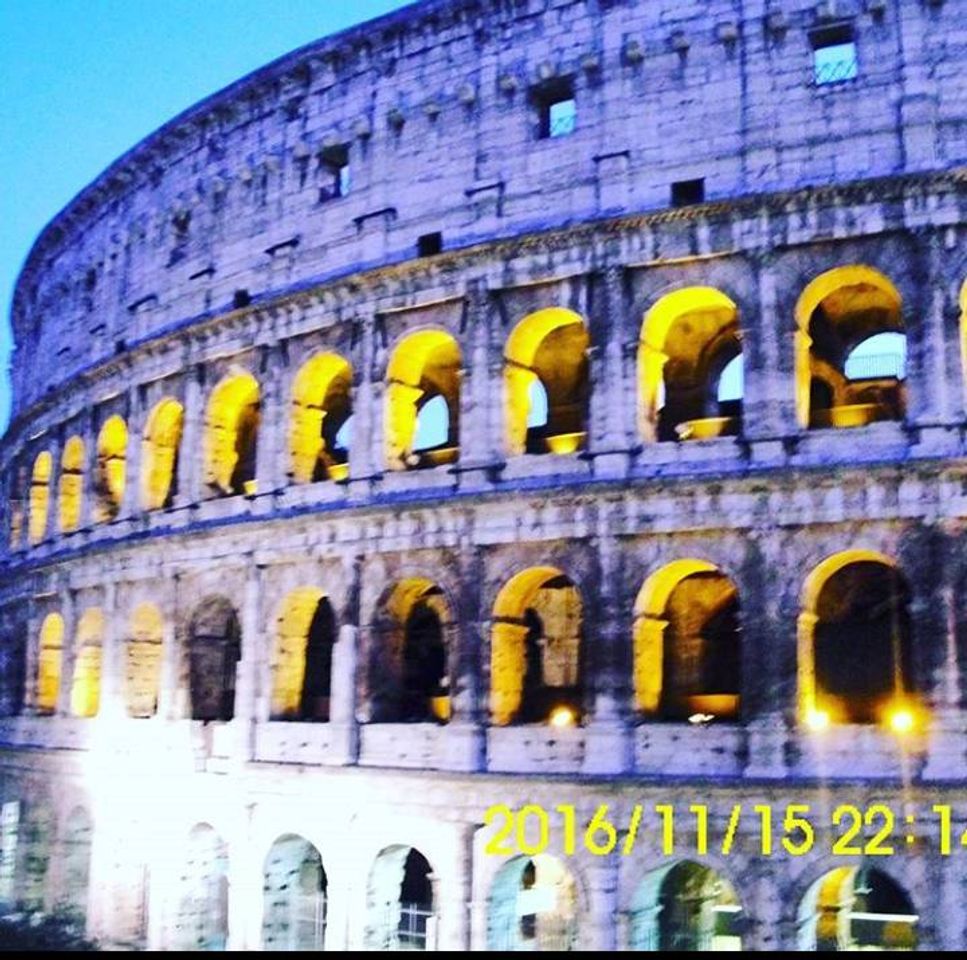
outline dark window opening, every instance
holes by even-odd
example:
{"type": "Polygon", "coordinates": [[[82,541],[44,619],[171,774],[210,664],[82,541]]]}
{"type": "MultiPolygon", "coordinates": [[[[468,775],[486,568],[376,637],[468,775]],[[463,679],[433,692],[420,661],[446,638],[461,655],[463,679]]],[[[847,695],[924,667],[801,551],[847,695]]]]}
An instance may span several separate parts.
{"type": "Polygon", "coordinates": [[[671,188],[671,206],[680,207],[703,203],[705,199],[705,182],[703,177],[695,179],[673,182],[671,188]]]}
{"type": "Polygon", "coordinates": [[[258,404],[251,404],[240,413],[235,438],[236,465],[231,478],[232,494],[242,494],[249,493],[249,485],[256,480],[257,448],[257,436],[260,416],[258,404]]]}
{"type": "Polygon", "coordinates": [[[348,146],[343,145],[327,149],[321,154],[320,161],[322,184],[320,188],[319,202],[324,202],[346,196],[349,192],[351,185],[351,181],[348,146]]]}
{"type": "Polygon", "coordinates": [[[251,297],[249,293],[246,289],[239,289],[234,292],[233,299],[233,308],[238,309],[246,307],[251,303],[251,297]]]}
{"type": "Polygon", "coordinates": [[[425,257],[437,255],[442,252],[443,240],[441,232],[433,232],[419,237],[417,243],[417,251],[419,257],[425,257]]]}
{"type": "Polygon", "coordinates": [[[215,600],[204,602],[192,619],[189,635],[189,684],[192,719],[206,721],[229,721],[234,715],[237,665],[241,655],[241,631],[235,611],[226,601],[215,600]]]}
{"type": "Polygon", "coordinates": [[[301,719],[327,722],[330,718],[332,654],[336,637],[335,616],[331,603],[324,597],[318,604],[308,633],[305,662],[305,671],[300,708],[301,719]]]}
{"type": "Polygon", "coordinates": [[[573,86],[570,80],[561,80],[541,87],[532,95],[538,109],[539,123],[538,135],[541,139],[556,138],[572,134],[576,130],[577,112],[573,86]]]}
{"type": "Polygon", "coordinates": [[[428,939],[428,921],[432,915],[433,907],[433,896],[430,865],[423,855],[414,849],[410,849],[405,862],[403,877],[400,888],[400,917],[397,932],[399,950],[426,950],[428,939]]]}
{"type": "Polygon", "coordinates": [[[858,74],[857,50],[852,27],[848,25],[828,28],[811,34],[810,39],[813,50],[813,80],[816,85],[825,85],[843,82],[855,79],[858,74]]]}
{"type": "Polygon", "coordinates": [[[445,644],[442,625],[436,612],[422,601],[415,606],[406,622],[402,670],[402,692],[399,715],[399,720],[407,722],[431,722],[441,719],[434,710],[434,701],[449,695],[445,644]]]}

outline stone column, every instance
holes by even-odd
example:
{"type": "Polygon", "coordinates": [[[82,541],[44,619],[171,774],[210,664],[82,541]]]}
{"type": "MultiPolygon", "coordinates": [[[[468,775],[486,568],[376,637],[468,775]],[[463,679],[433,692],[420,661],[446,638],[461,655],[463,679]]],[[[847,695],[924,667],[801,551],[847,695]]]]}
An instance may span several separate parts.
{"type": "Polygon", "coordinates": [[[142,510],[141,492],[140,485],[145,413],[144,406],[139,397],[139,388],[135,386],[129,390],[127,408],[128,416],[126,421],[128,433],[125,460],[125,485],[119,515],[121,519],[137,516],[142,510]]]}
{"type": "Polygon", "coordinates": [[[471,949],[470,910],[473,852],[474,824],[453,825],[455,852],[453,882],[444,886],[437,881],[433,883],[434,906],[439,925],[436,949],[441,950],[467,951],[471,949]]]}
{"type": "Polygon", "coordinates": [[[354,416],[353,435],[349,458],[350,491],[357,497],[368,497],[374,475],[381,472],[382,459],[374,459],[374,434],[381,440],[382,404],[382,392],[374,378],[376,359],[376,317],[369,311],[355,320],[361,329],[357,355],[353,357],[353,410],[354,416]]]}
{"type": "Polygon", "coordinates": [[[449,670],[451,681],[451,716],[447,731],[447,763],[449,769],[482,770],[485,762],[484,698],[481,657],[485,645],[481,632],[482,615],[480,590],[484,574],[483,553],[481,548],[473,544],[473,530],[465,530],[461,540],[458,565],[460,593],[457,610],[453,611],[455,622],[450,632],[455,647],[450,656],[449,670]]]}
{"type": "Polygon", "coordinates": [[[252,759],[254,754],[254,725],[256,721],[255,709],[258,692],[258,681],[261,658],[260,653],[264,643],[264,634],[262,628],[262,609],[263,569],[250,553],[245,574],[244,596],[241,614],[241,655],[237,666],[234,710],[232,723],[236,731],[233,748],[236,762],[244,763],[252,759]]]}
{"type": "Polygon", "coordinates": [[[25,688],[23,692],[23,712],[28,715],[36,713],[37,691],[37,678],[39,655],[39,632],[43,618],[38,615],[36,600],[31,596],[27,601],[25,650],[24,648],[24,680],[25,688]]]}
{"type": "Polygon", "coordinates": [[[104,631],[102,637],[100,699],[98,718],[103,724],[113,724],[126,717],[123,699],[123,689],[125,642],[125,627],[128,620],[118,608],[116,581],[112,579],[105,582],[103,595],[104,631]]]}
{"type": "Polygon", "coordinates": [[[492,379],[490,370],[491,328],[495,319],[493,305],[485,278],[469,281],[467,286],[465,311],[467,335],[467,355],[464,359],[465,369],[461,384],[460,453],[457,469],[465,476],[465,482],[471,484],[480,482],[480,471],[484,471],[500,459],[499,442],[493,419],[492,396],[494,391],[499,392],[502,382],[492,379]]]}
{"type": "Polygon", "coordinates": [[[357,668],[359,637],[360,594],[362,573],[362,558],[350,555],[343,559],[346,569],[346,581],[349,585],[346,602],[342,611],[337,641],[333,648],[331,669],[330,708],[330,724],[333,734],[334,760],[347,764],[355,762],[358,756],[359,744],[359,729],[356,715],[357,693],[357,668]]]}
{"type": "Polygon", "coordinates": [[[260,418],[258,430],[256,475],[258,496],[262,502],[270,506],[272,501],[271,495],[285,486],[288,460],[286,446],[287,424],[287,413],[285,401],[286,381],[289,371],[287,358],[280,344],[262,348],[267,352],[267,363],[262,366],[266,371],[260,382],[260,418]]]}
{"type": "Polygon", "coordinates": [[[43,540],[54,538],[60,534],[59,510],[59,496],[62,473],[62,464],[63,444],[59,438],[53,441],[48,448],[51,454],[51,474],[48,486],[48,509],[43,540]]]}
{"type": "Polygon", "coordinates": [[[180,648],[183,638],[177,622],[180,615],[180,575],[176,573],[173,577],[171,586],[172,600],[162,619],[163,629],[157,717],[165,721],[187,719],[190,715],[190,706],[187,691],[183,689],[181,681],[181,670],[182,658],[187,654],[180,648]]]}
{"type": "Polygon", "coordinates": [[[78,529],[83,530],[92,527],[94,517],[95,483],[97,468],[97,437],[94,430],[93,411],[88,409],[80,434],[84,443],[84,462],[81,483],[81,505],[78,529]]]}
{"type": "Polygon", "coordinates": [[[626,336],[625,325],[624,267],[613,266],[592,275],[589,284],[589,316],[591,339],[589,356],[590,400],[587,449],[594,458],[595,475],[623,477],[627,473],[629,441],[632,436],[635,413],[634,400],[629,404],[622,344],[626,336]]]}
{"type": "Polygon", "coordinates": [[[586,700],[590,705],[586,734],[584,772],[598,774],[614,774],[630,771],[633,766],[633,738],[629,720],[633,668],[631,652],[632,638],[632,617],[623,594],[623,564],[618,541],[607,529],[610,517],[606,504],[602,503],[598,534],[592,543],[597,555],[597,584],[592,586],[593,594],[586,596],[586,605],[583,612],[586,700]]]}
{"type": "Polygon", "coordinates": [[[185,506],[196,503],[202,498],[202,480],[204,472],[204,420],[205,416],[204,367],[200,364],[188,365],[185,374],[183,427],[179,455],[179,490],[174,502],[178,506],[185,506]]]}
{"type": "Polygon", "coordinates": [[[579,933],[583,933],[582,928],[586,923],[590,928],[579,939],[580,948],[593,950],[597,952],[611,952],[626,948],[626,944],[618,942],[619,910],[618,878],[619,858],[612,855],[596,859],[587,872],[590,906],[589,917],[578,916],[577,920],[579,933]]]}
{"type": "Polygon", "coordinates": [[[60,611],[64,624],[64,631],[61,656],[60,678],[55,715],[60,716],[69,716],[71,712],[71,693],[76,655],[76,635],[78,620],[76,609],[76,592],[66,583],[60,593],[60,611]]]}

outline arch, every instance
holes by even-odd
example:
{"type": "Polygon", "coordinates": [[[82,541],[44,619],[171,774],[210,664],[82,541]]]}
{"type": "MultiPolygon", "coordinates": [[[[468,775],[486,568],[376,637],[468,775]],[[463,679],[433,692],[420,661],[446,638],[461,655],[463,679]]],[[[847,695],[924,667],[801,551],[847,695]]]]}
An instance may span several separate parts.
{"type": "Polygon", "coordinates": [[[456,341],[448,332],[434,329],[417,331],[405,336],[394,349],[387,368],[385,430],[386,458],[389,469],[429,467],[454,462],[458,459],[461,351],[456,341]],[[447,408],[447,434],[443,442],[432,447],[417,449],[416,444],[420,415],[426,406],[441,397],[447,408]]]}
{"type": "Polygon", "coordinates": [[[869,266],[854,264],[834,268],[813,279],[802,292],[795,307],[795,393],[797,417],[802,428],[859,426],[879,420],[902,420],[906,405],[906,387],[898,376],[882,376],[875,369],[871,377],[849,379],[845,373],[845,360],[854,346],[878,333],[891,332],[904,333],[901,296],[890,279],[869,266]]]}
{"type": "Polygon", "coordinates": [[[873,723],[885,718],[888,712],[900,706],[913,710],[909,601],[909,592],[904,578],[891,559],[875,551],[856,549],[836,553],[817,565],[804,582],[798,626],[799,700],[801,719],[807,720],[819,713],[832,722],[873,723]]]}
{"type": "Polygon", "coordinates": [[[145,510],[155,510],[169,506],[178,492],[179,451],[183,428],[184,413],[182,405],[172,397],[165,397],[154,406],[149,416],[142,443],[141,499],[145,510]]]}
{"type": "Polygon", "coordinates": [[[570,723],[578,722],[583,714],[582,669],[583,608],[580,595],[574,584],[557,568],[544,566],[524,570],[509,580],[500,591],[495,602],[491,638],[491,714],[494,725],[550,722],[552,713],[570,723]]]}
{"type": "Polygon", "coordinates": [[[95,522],[107,522],[114,519],[119,513],[124,494],[126,477],[126,452],[128,435],[125,420],[118,415],[113,415],[105,421],[98,435],[97,448],[97,467],[94,486],[95,494],[95,522]]]}
{"type": "Polygon", "coordinates": [[[257,439],[260,419],[260,388],[255,378],[247,371],[238,371],[223,378],[212,391],[207,407],[206,415],[204,457],[206,483],[226,495],[254,494],[256,490],[257,439]]]}
{"type": "Polygon", "coordinates": [[[335,353],[323,352],[310,357],[300,368],[293,382],[290,428],[290,471],[294,483],[306,483],[327,479],[342,480],[348,477],[348,451],[340,432],[352,413],[352,368],[344,358],[335,353]]]}
{"type": "Polygon", "coordinates": [[[906,891],[883,870],[864,864],[860,866],[840,866],[826,873],[812,884],[800,903],[798,914],[798,946],[801,951],[874,951],[915,950],[918,944],[917,925],[919,918],[906,891]]]}
{"type": "Polygon", "coordinates": [[[394,845],[382,850],[375,860],[368,879],[365,948],[371,950],[433,950],[436,945],[436,919],[432,869],[426,857],[414,847],[394,845]]]}
{"type": "Polygon", "coordinates": [[[369,672],[369,685],[372,720],[379,722],[429,722],[446,723],[450,717],[449,642],[452,618],[445,594],[436,583],[424,577],[411,577],[395,583],[379,606],[374,626],[369,672]]]}
{"type": "Polygon", "coordinates": [[[241,655],[241,633],[237,614],[231,603],[223,597],[210,597],[200,602],[193,613],[189,627],[189,687],[192,719],[228,721],[234,717],[234,710],[237,664],[241,655]]]}
{"type": "Polygon", "coordinates": [[[741,355],[741,333],[737,306],[730,297],[714,287],[692,286],[665,294],[647,311],[642,324],[638,354],[640,432],[646,441],[700,439],[741,433],[742,397],[719,401],[718,388],[719,376],[727,365],[741,355]]]}
{"type": "Polygon", "coordinates": [[[742,906],[731,883],[714,869],[694,861],[682,860],[654,869],[643,878],[633,897],[629,918],[629,948],[635,950],[687,952],[742,950],[741,928],[742,906]]]}
{"type": "Polygon", "coordinates": [[[128,640],[125,646],[124,687],[123,693],[126,711],[130,718],[147,718],[155,715],[158,707],[163,641],[163,622],[161,613],[153,603],[142,603],[135,608],[130,619],[128,640]]]}
{"type": "Polygon", "coordinates": [[[262,948],[267,951],[322,950],[325,945],[328,882],[319,850],[303,837],[291,833],[279,837],[272,845],[264,861],[263,872],[264,903],[262,929],[262,948]]]}
{"type": "Polygon", "coordinates": [[[216,951],[225,950],[228,934],[228,851],[225,842],[209,824],[197,824],[190,833],[186,845],[184,865],[178,884],[177,908],[173,924],[174,949],[216,951]]]}
{"type": "Polygon", "coordinates": [[[271,664],[272,676],[272,698],[271,715],[273,720],[329,720],[332,654],[336,638],[335,616],[331,604],[320,589],[304,586],[290,592],[283,601],[276,619],[275,642],[271,664]]]}
{"type": "Polygon", "coordinates": [[[553,856],[541,854],[533,857],[516,857],[504,865],[494,879],[488,904],[488,949],[492,951],[513,951],[536,950],[571,951],[577,949],[579,939],[578,920],[578,888],[574,877],[564,864],[553,856]]]}
{"type": "Polygon", "coordinates": [[[703,560],[688,558],[674,561],[649,576],[640,589],[635,606],[634,639],[634,684],[636,708],[645,715],[680,720],[699,714],[726,719],[737,717],[740,708],[741,662],[738,590],[732,580],[713,564],[703,560]]]}
{"type": "Polygon", "coordinates": [[[50,488],[50,482],[52,471],[52,455],[47,451],[42,451],[35,459],[31,475],[29,499],[29,510],[28,531],[30,543],[35,544],[43,540],[46,534],[48,515],[50,488]]]}
{"type": "Polygon", "coordinates": [[[52,714],[56,712],[59,697],[62,666],[64,633],[65,629],[62,617],[56,613],[50,613],[44,619],[41,625],[39,637],[39,651],[35,706],[39,713],[52,714]]]}
{"type": "Polygon", "coordinates": [[[586,439],[589,380],[587,353],[590,341],[586,323],[578,313],[559,307],[550,307],[533,312],[519,321],[508,338],[504,354],[505,424],[507,452],[511,455],[527,453],[572,453],[583,448],[586,439]],[[547,395],[548,415],[545,423],[529,425],[532,399],[532,383],[540,381],[547,395]]]}
{"type": "Polygon", "coordinates": [[[61,470],[59,490],[59,527],[62,532],[67,533],[75,530],[80,526],[83,496],[83,480],[85,447],[82,439],[76,435],[70,437],[65,444],[61,461],[61,470]]]}
{"type": "Polygon", "coordinates": [[[100,700],[100,686],[104,619],[102,611],[98,608],[89,608],[81,615],[76,629],[74,648],[74,667],[71,691],[71,714],[78,717],[94,717],[98,712],[100,700]]]}
{"type": "Polygon", "coordinates": [[[59,901],[61,907],[82,921],[86,920],[88,903],[92,843],[93,837],[93,822],[89,813],[82,807],[76,807],[70,813],[65,821],[61,855],[61,886],[59,901]]]}

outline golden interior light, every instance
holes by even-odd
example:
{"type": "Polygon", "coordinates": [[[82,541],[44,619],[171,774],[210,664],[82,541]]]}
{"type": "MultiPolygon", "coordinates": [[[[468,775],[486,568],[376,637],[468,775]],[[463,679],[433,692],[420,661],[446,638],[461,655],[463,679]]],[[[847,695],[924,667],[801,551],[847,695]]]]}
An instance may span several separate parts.
{"type": "Polygon", "coordinates": [[[576,725],[576,716],[574,712],[570,707],[564,706],[558,706],[553,709],[550,715],[549,720],[550,725],[557,728],[568,728],[576,725]]]}
{"type": "Polygon", "coordinates": [[[806,724],[807,728],[814,732],[821,732],[827,730],[830,724],[830,717],[827,711],[817,709],[811,709],[806,716],[806,724]]]}
{"type": "Polygon", "coordinates": [[[915,718],[912,710],[906,707],[901,706],[891,710],[888,716],[888,722],[890,727],[893,732],[899,735],[903,735],[912,731],[915,725],[915,718]]]}

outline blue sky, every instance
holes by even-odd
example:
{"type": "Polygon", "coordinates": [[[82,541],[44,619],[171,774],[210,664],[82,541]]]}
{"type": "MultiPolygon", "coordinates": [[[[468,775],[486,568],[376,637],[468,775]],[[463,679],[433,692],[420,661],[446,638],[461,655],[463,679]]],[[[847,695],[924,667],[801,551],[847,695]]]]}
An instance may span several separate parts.
{"type": "Polygon", "coordinates": [[[407,5],[397,0],[119,0],[0,0],[0,295],[0,430],[8,423],[10,397],[6,371],[10,352],[9,308],[15,280],[32,243],[43,227],[74,195],[128,148],[188,106],[284,53],[343,28],[407,5]]]}

